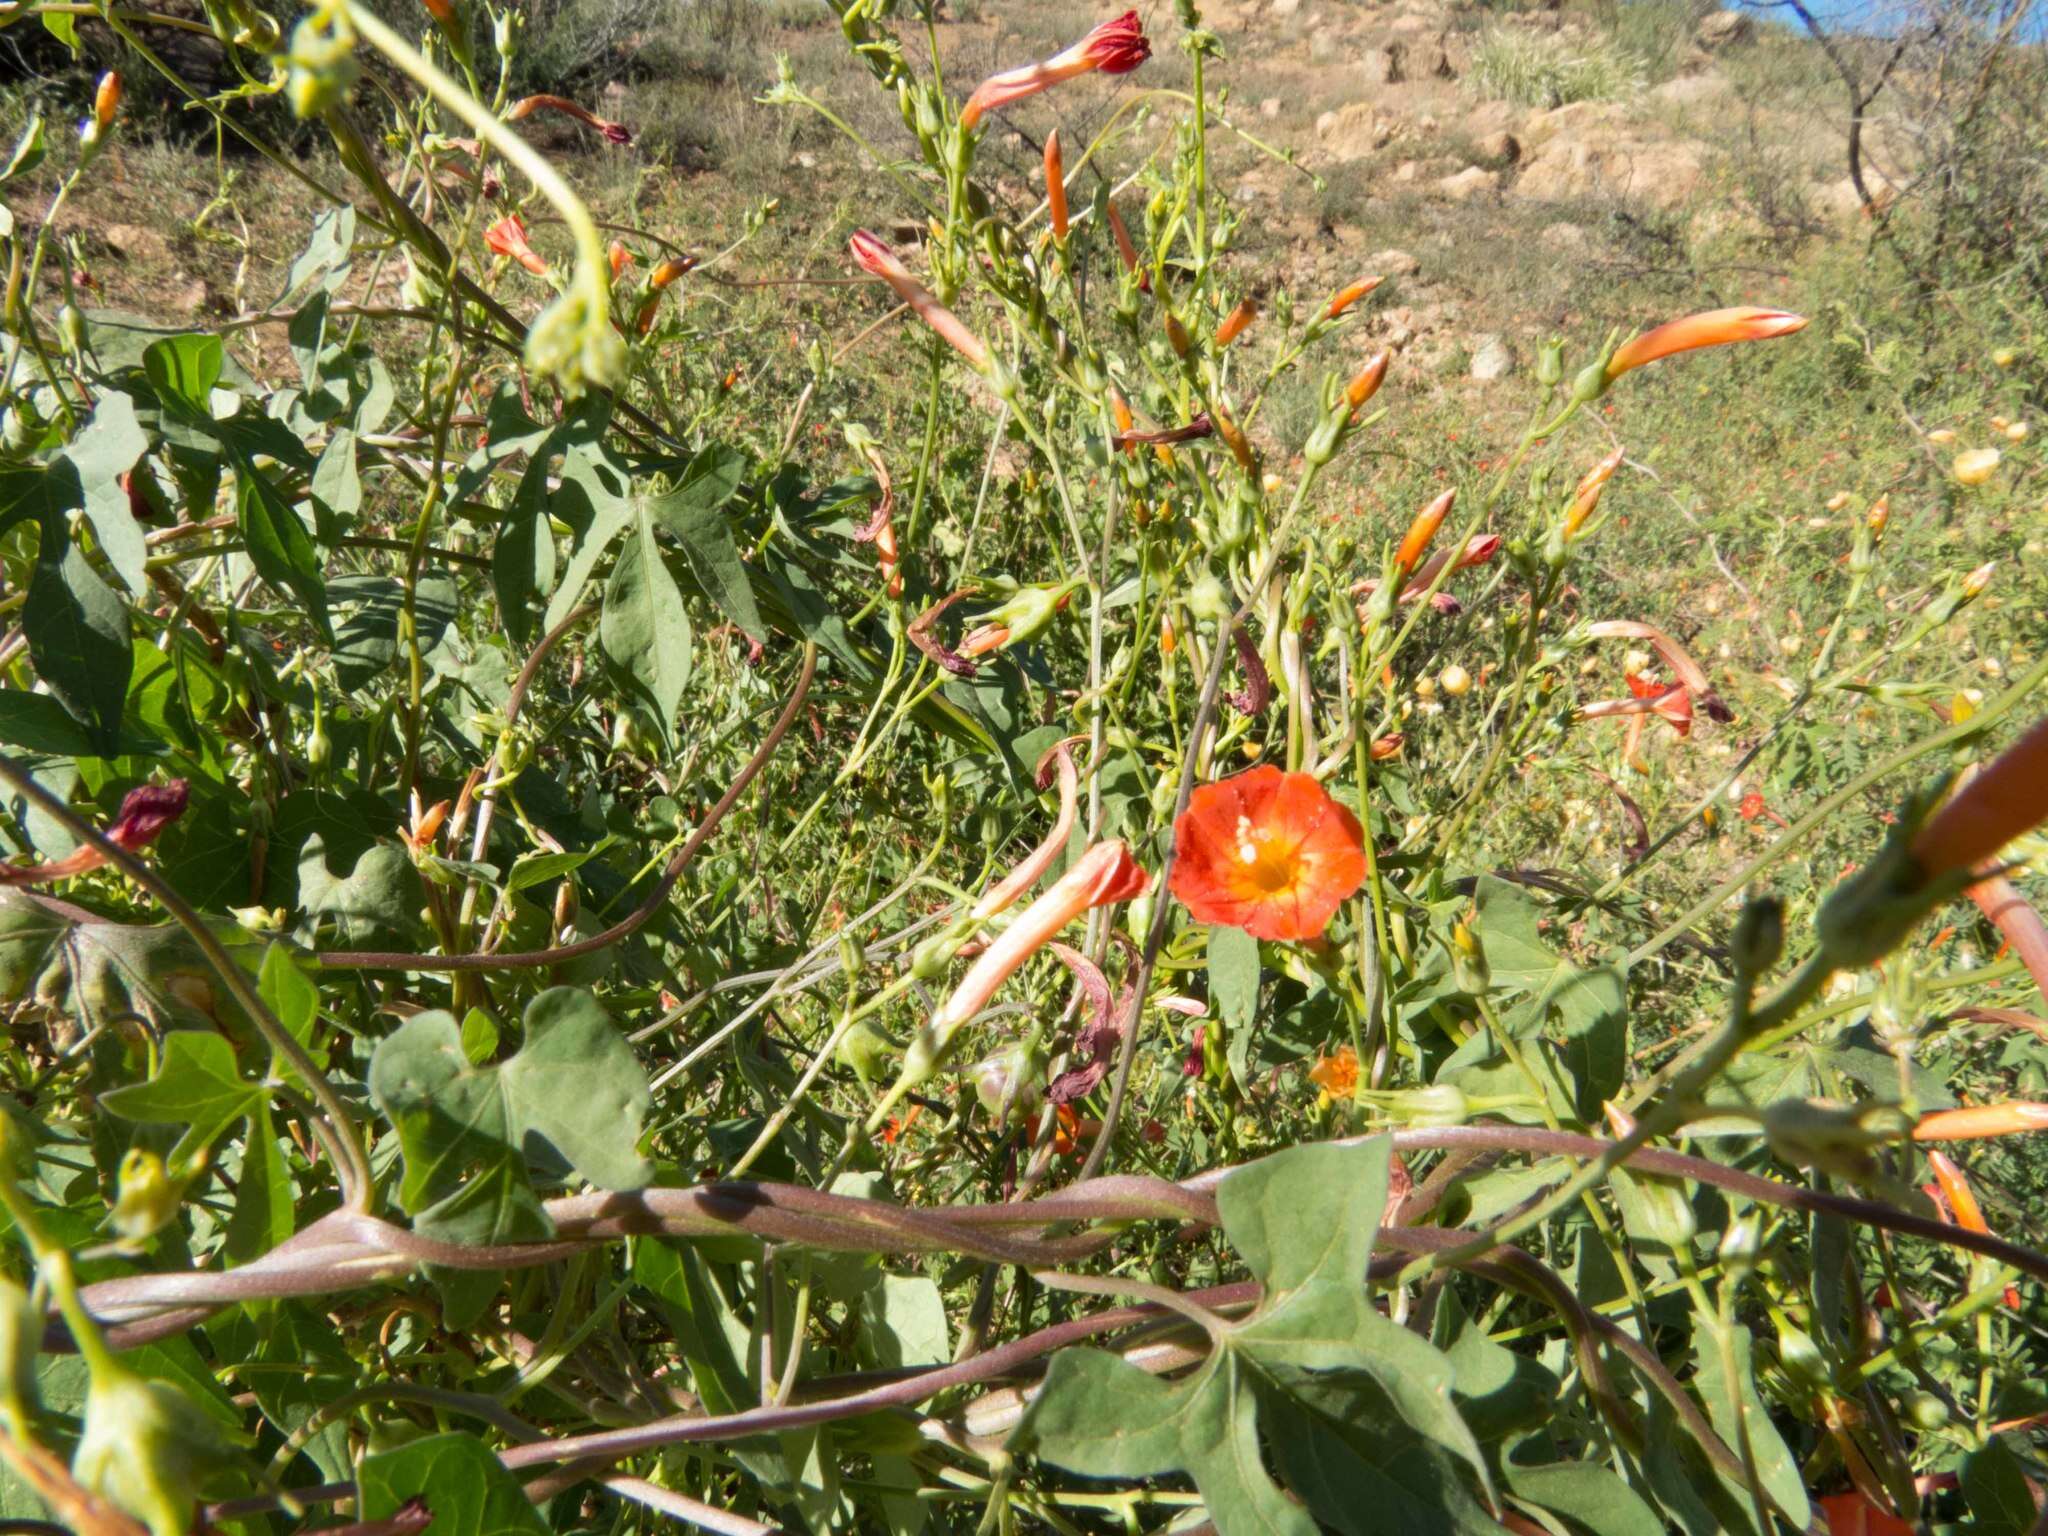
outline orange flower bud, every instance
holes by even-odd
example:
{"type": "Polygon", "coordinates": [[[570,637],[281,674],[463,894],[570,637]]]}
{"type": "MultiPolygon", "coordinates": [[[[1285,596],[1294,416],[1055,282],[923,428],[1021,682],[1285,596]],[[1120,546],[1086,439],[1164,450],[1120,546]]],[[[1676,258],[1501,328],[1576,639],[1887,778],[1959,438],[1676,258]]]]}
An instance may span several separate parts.
{"type": "Polygon", "coordinates": [[[1433,539],[1456,499],[1456,490],[1452,489],[1444,492],[1427,504],[1413,519],[1395,555],[1396,574],[1403,575],[1414,568],[1433,539]]]}
{"type": "Polygon", "coordinates": [[[1979,867],[2013,839],[2048,818],[2048,720],[2043,720],[1966,783],[1920,830],[1912,846],[1913,855],[1928,878],[1979,867]]]}
{"type": "Polygon", "coordinates": [[[1169,344],[1177,357],[1185,358],[1190,350],[1191,339],[1184,325],[1170,311],[1164,315],[1164,327],[1169,344]]]}
{"type": "Polygon", "coordinates": [[[1219,350],[1228,347],[1251,323],[1259,314],[1259,307],[1255,300],[1247,298],[1238,303],[1219,325],[1214,335],[1214,345],[1219,350]]]}
{"type": "Polygon", "coordinates": [[[1885,530],[1890,516],[1889,498],[1888,493],[1879,497],[1866,511],[1866,525],[1872,534],[1881,536],[1885,530]]]}
{"type": "MultiPolygon", "coordinates": [[[[1135,246],[1113,199],[1106,205],[1109,224],[1121,259],[1127,271],[1134,273],[1140,273],[1140,263],[1135,246]]],[[[1141,274],[1140,281],[1141,288],[1146,287],[1146,280],[1141,274]]]]}
{"type": "Polygon", "coordinates": [[[119,73],[110,71],[104,74],[98,83],[94,100],[94,119],[102,133],[111,126],[122,100],[123,86],[119,73]]]}
{"type": "Polygon", "coordinates": [[[1249,471],[1255,466],[1256,458],[1248,439],[1219,405],[1212,414],[1216,433],[1223,438],[1240,468],[1249,471]]]}
{"type": "Polygon", "coordinates": [[[1353,282],[1337,292],[1326,307],[1325,319],[1335,320],[1361,299],[1373,292],[1385,279],[1377,275],[1353,282]]]}
{"type": "Polygon", "coordinates": [[[1177,639],[1170,615],[1162,614],[1160,624],[1160,635],[1159,648],[1161,656],[1171,656],[1177,648],[1177,639]]]}
{"type": "Polygon", "coordinates": [[[615,279],[628,267],[632,264],[633,258],[630,252],[621,242],[614,240],[608,248],[608,258],[611,275],[615,279]]]}
{"type": "Polygon", "coordinates": [[[1616,448],[1612,453],[1597,463],[1581,480],[1565,516],[1564,532],[1567,539],[1575,536],[1585,521],[1597,507],[1605,485],[1623,461],[1624,449],[1616,448]]]}
{"type": "Polygon", "coordinates": [[[1657,327],[1628,341],[1613,354],[1604,371],[1609,382],[1640,366],[1682,352],[1752,340],[1767,339],[1792,334],[1808,325],[1806,317],[1777,310],[1744,306],[1701,312],[1657,327]]]}
{"type": "Polygon", "coordinates": [[[695,266],[694,258],[666,259],[659,263],[650,275],[650,287],[657,291],[664,289],[695,266]]]}
{"type": "Polygon", "coordinates": [[[1405,743],[1405,734],[1396,732],[1375,739],[1370,743],[1369,752],[1371,760],[1376,762],[1389,760],[1400,755],[1405,743]]]}
{"type": "Polygon", "coordinates": [[[2007,1135],[2048,1131],[2048,1103],[2010,1101],[2002,1103],[1931,1112],[1921,1117],[1913,1131],[1913,1140],[1921,1142],[1996,1138],[2007,1135]]]}
{"type": "Polygon", "coordinates": [[[1377,393],[1383,382],[1390,364],[1391,354],[1383,350],[1370,360],[1349,382],[1345,391],[1345,401],[1348,409],[1354,412],[1360,409],[1377,393]]]}
{"type": "Polygon", "coordinates": [[[1069,211],[1065,186],[1063,160],[1058,131],[1056,127],[1047,137],[1044,152],[1044,168],[1050,223],[1055,238],[1064,242],[1069,232],[1069,211]]]}

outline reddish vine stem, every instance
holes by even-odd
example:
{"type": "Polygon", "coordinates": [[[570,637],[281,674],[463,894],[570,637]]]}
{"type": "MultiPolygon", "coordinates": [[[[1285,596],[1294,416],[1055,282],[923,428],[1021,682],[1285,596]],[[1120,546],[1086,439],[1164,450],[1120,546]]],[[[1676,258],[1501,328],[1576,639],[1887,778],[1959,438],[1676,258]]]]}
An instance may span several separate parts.
{"type": "Polygon", "coordinates": [[[542,968],[562,964],[609,947],[634,933],[659,911],[702,846],[766,764],[794,722],[815,678],[817,655],[816,642],[806,640],[800,673],[789,699],[765,739],[664,870],[655,887],[641,905],[615,925],[586,939],[547,949],[506,954],[437,955],[379,951],[327,951],[314,957],[323,968],[415,972],[462,972],[542,968]]]}

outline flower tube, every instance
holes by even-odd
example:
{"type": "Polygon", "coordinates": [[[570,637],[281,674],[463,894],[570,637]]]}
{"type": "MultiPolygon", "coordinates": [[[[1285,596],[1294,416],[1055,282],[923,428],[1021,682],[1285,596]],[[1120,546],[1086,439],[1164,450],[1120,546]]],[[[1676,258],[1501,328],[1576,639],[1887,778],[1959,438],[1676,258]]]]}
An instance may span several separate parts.
{"type": "Polygon", "coordinates": [[[987,373],[993,364],[986,345],[916,279],[883,241],[863,229],[852,235],[848,246],[861,269],[885,281],[925,324],[962,354],[977,371],[987,373]]]}
{"type": "Polygon", "coordinates": [[[1620,347],[1606,363],[1603,376],[1609,383],[1635,368],[1679,353],[1751,340],[1768,339],[1795,333],[1809,324],[1805,316],[1772,309],[1743,306],[1698,313],[1667,323],[1639,335],[1620,347]]]}
{"type": "Polygon", "coordinates": [[[906,1054],[904,1074],[906,1082],[922,1081],[941,1063],[958,1031],[985,1007],[997,990],[1030,958],[1070,923],[1096,907],[1131,899],[1146,892],[1151,879],[1121,840],[1112,839],[1090,847],[1060,879],[1027,905],[1010,926],[978,956],[953,993],[918,1032],[906,1054]]]}
{"type": "Polygon", "coordinates": [[[1596,622],[1587,626],[1586,634],[1593,638],[1630,638],[1648,641],[1682,683],[1692,692],[1711,719],[1724,723],[1735,720],[1734,713],[1714,691],[1704,670],[1692,656],[1669,635],[1651,625],[1639,621],[1612,620],[1596,622]]]}
{"type": "Polygon", "coordinates": [[[2008,1101],[2002,1103],[1936,1111],[1923,1115],[1914,1126],[1912,1136],[1917,1142],[1988,1139],[2009,1135],[2048,1131],[2048,1102],[2008,1101]]]}
{"type": "Polygon", "coordinates": [[[1920,830],[1912,844],[1912,855],[1928,879],[1979,867],[2017,837],[2048,818],[2048,719],[2042,720],[2011,747],[1973,776],[1920,830]]]}
{"type": "Polygon", "coordinates": [[[1134,70],[1150,57],[1150,47],[1135,9],[1095,27],[1080,41],[1047,60],[997,74],[980,83],[960,112],[961,129],[971,131],[982,115],[1088,73],[1122,74],[1134,70]]]}
{"type": "Polygon", "coordinates": [[[506,121],[519,121],[538,110],[547,110],[567,116],[600,133],[611,145],[626,146],[632,142],[632,133],[625,125],[605,119],[567,98],[550,94],[538,94],[524,98],[513,104],[506,114],[506,121]]]}
{"type": "MultiPolygon", "coordinates": [[[[185,811],[188,799],[188,781],[179,778],[160,785],[143,784],[125,795],[114,822],[106,828],[105,837],[119,848],[131,853],[142,851],[185,811]]],[[[0,885],[25,885],[75,877],[103,866],[108,860],[96,847],[83,845],[61,860],[31,867],[0,862],[0,885]]]]}
{"type": "Polygon", "coordinates": [[[1617,447],[1612,453],[1597,463],[1580,481],[1565,517],[1564,534],[1567,539],[1575,537],[1596,508],[1606,484],[1623,461],[1625,450],[1617,447]]]}
{"type": "Polygon", "coordinates": [[[1247,298],[1238,303],[1218,326],[1214,334],[1213,343],[1218,350],[1228,347],[1258,316],[1259,306],[1255,300],[1247,298]]]}

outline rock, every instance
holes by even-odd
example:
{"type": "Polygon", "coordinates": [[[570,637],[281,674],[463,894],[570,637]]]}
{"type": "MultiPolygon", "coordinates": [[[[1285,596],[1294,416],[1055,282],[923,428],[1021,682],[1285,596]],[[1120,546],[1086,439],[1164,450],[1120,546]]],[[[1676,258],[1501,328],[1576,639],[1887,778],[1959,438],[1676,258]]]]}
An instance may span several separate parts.
{"type": "Polygon", "coordinates": [[[212,295],[202,279],[186,277],[181,273],[181,281],[168,297],[168,302],[172,307],[185,314],[196,314],[209,307],[212,295]]]}
{"type": "Polygon", "coordinates": [[[1647,92],[1648,98],[1654,102],[1680,108],[1693,107],[1715,102],[1729,93],[1731,87],[1725,76],[1713,71],[1679,75],[1647,92]]]}
{"type": "Polygon", "coordinates": [[[1482,382],[1491,382],[1508,376],[1514,370],[1515,358],[1505,339],[1495,333],[1475,337],[1469,369],[1470,378],[1482,382]]]}
{"type": "Polygon", "coordinates": [[[164,236],[155,229],[129,224],[113,224],[103,228],[102,237],[115,254],[127,260],[151,263],[167,259],[170,247],[164,236]]]}
{"type": "Polygon", "coordinates": [[[1472,166],[1438,180],[1433,186],[1437,195],[1450,201],[1464,202],[1497,189],[1499,183],[1495,173],[1479,166],[1472,166]]]}
{"type": "Polygon", "coordinates": [[[1270,8],[1270,14],[1273,18],[1282,19],[1294,16],[1300,10],[1301,0],[1272,0],[1270,8]]]}
{"type": "Polygon", "coordinates": [[[1259,103],[1259,111],[1262,118],[1271,119],[1277,118],[1280,114],[1282,107],[1281,99],[1277,97],[1266,97],[1259,103]]]}
{"type": "Polygon", "coordinates": [[[1705,173],[1698,147],[1674,142],[1653,144],[1600,132],[1586,137],[1566,136],[1550,137],[1523,165],[1515,186],[1518,194],[1541,201],[1569,202],[1603,195],[1634,200],[1663,211],[1674,211],[1689,202],[1705,173]]]}
{"type": "Polygon", "coordinates": [[[1479,164],[1495,167],[1503,167],[1515,164],[1521,158],[1521,145],[1514,135],[1503,129],[1480,138],[1473,147],[1479,164]]]}
{"type": "Polygon", "coordinates": [[[1343,53],[1342,43],[1334,31],[1326,27],[1317,30],[1311,35],[1309,43],[1309,54],[1311,62],[1323,64],[1337,60],[1343,53]]]}
{"type": "Polygon", "coordinates": [[[1707,52],[1718,52],[1748,41],[1753,37],[1755,30],[1754,18],[1739,10],[1717,10],[1706,15],[1700,22],[1695,34],[1695,43],[1707,52]]]}
{"type": "Polygon", "coordinates": [[[1389,248],[1373,254],[1364,261],[1363,270],[1389,278],[1413,276],[1421,271],[1421,263],[1413,254],[1397,248],[1389,248]]]}
{"type": "Polygon", "coordinates": [[[1369,50],[1363,60],[1367,83],[1377,85],[1389,85],[1401,83],[1405,78],[1406,44],[1394,40],[1381,47],[1369,50]]]}
{"type": "Polygon", "coordinates": [[[1395,183],[1412,184],[1419,178],[1421,167],[1418,161],[1402,161],[1396,168],[1391,178],[1395,183]]]}
{"type": "Polygon", "coordinates": [[[1324,142],[1333,156],[1340,160],[1353,160],[1363,158],[1384,147],[1394,137],[1395,121],[1370,103],[1355,102],[1319,115],[1315,125],[1317,137],[1324,142]]]}

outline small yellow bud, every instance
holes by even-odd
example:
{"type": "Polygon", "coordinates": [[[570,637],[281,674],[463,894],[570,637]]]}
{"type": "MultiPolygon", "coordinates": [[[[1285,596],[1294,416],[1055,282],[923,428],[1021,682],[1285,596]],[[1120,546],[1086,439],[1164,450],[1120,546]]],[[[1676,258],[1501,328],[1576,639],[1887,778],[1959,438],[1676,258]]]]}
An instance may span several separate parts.
{"type": "Polygon", "coordinates": [[[1992,477],[2001,460],[2000,451],[1990,448],[1966,450],[1952,461],[1952,472],[1959,483],[1972,487],[1984,484],[1992,477]]]}
{"type": "Polygon", "coordinates": [[[1459,697],[1468,692],[1472,685],[1472,680],[1466,669],[1456,664],[1451,664],[1443,669],[1439,676],[1439,682],[1444,693],[1452,697],[1459,697]]]}
{"type": "Polygon", "coordinates": [[[1945,446],[1956,441],[1957,435],[1952,429],[1941,428],[1930,431],[1927,435],[1927,441],[1937,446],[1945,446]]]}

